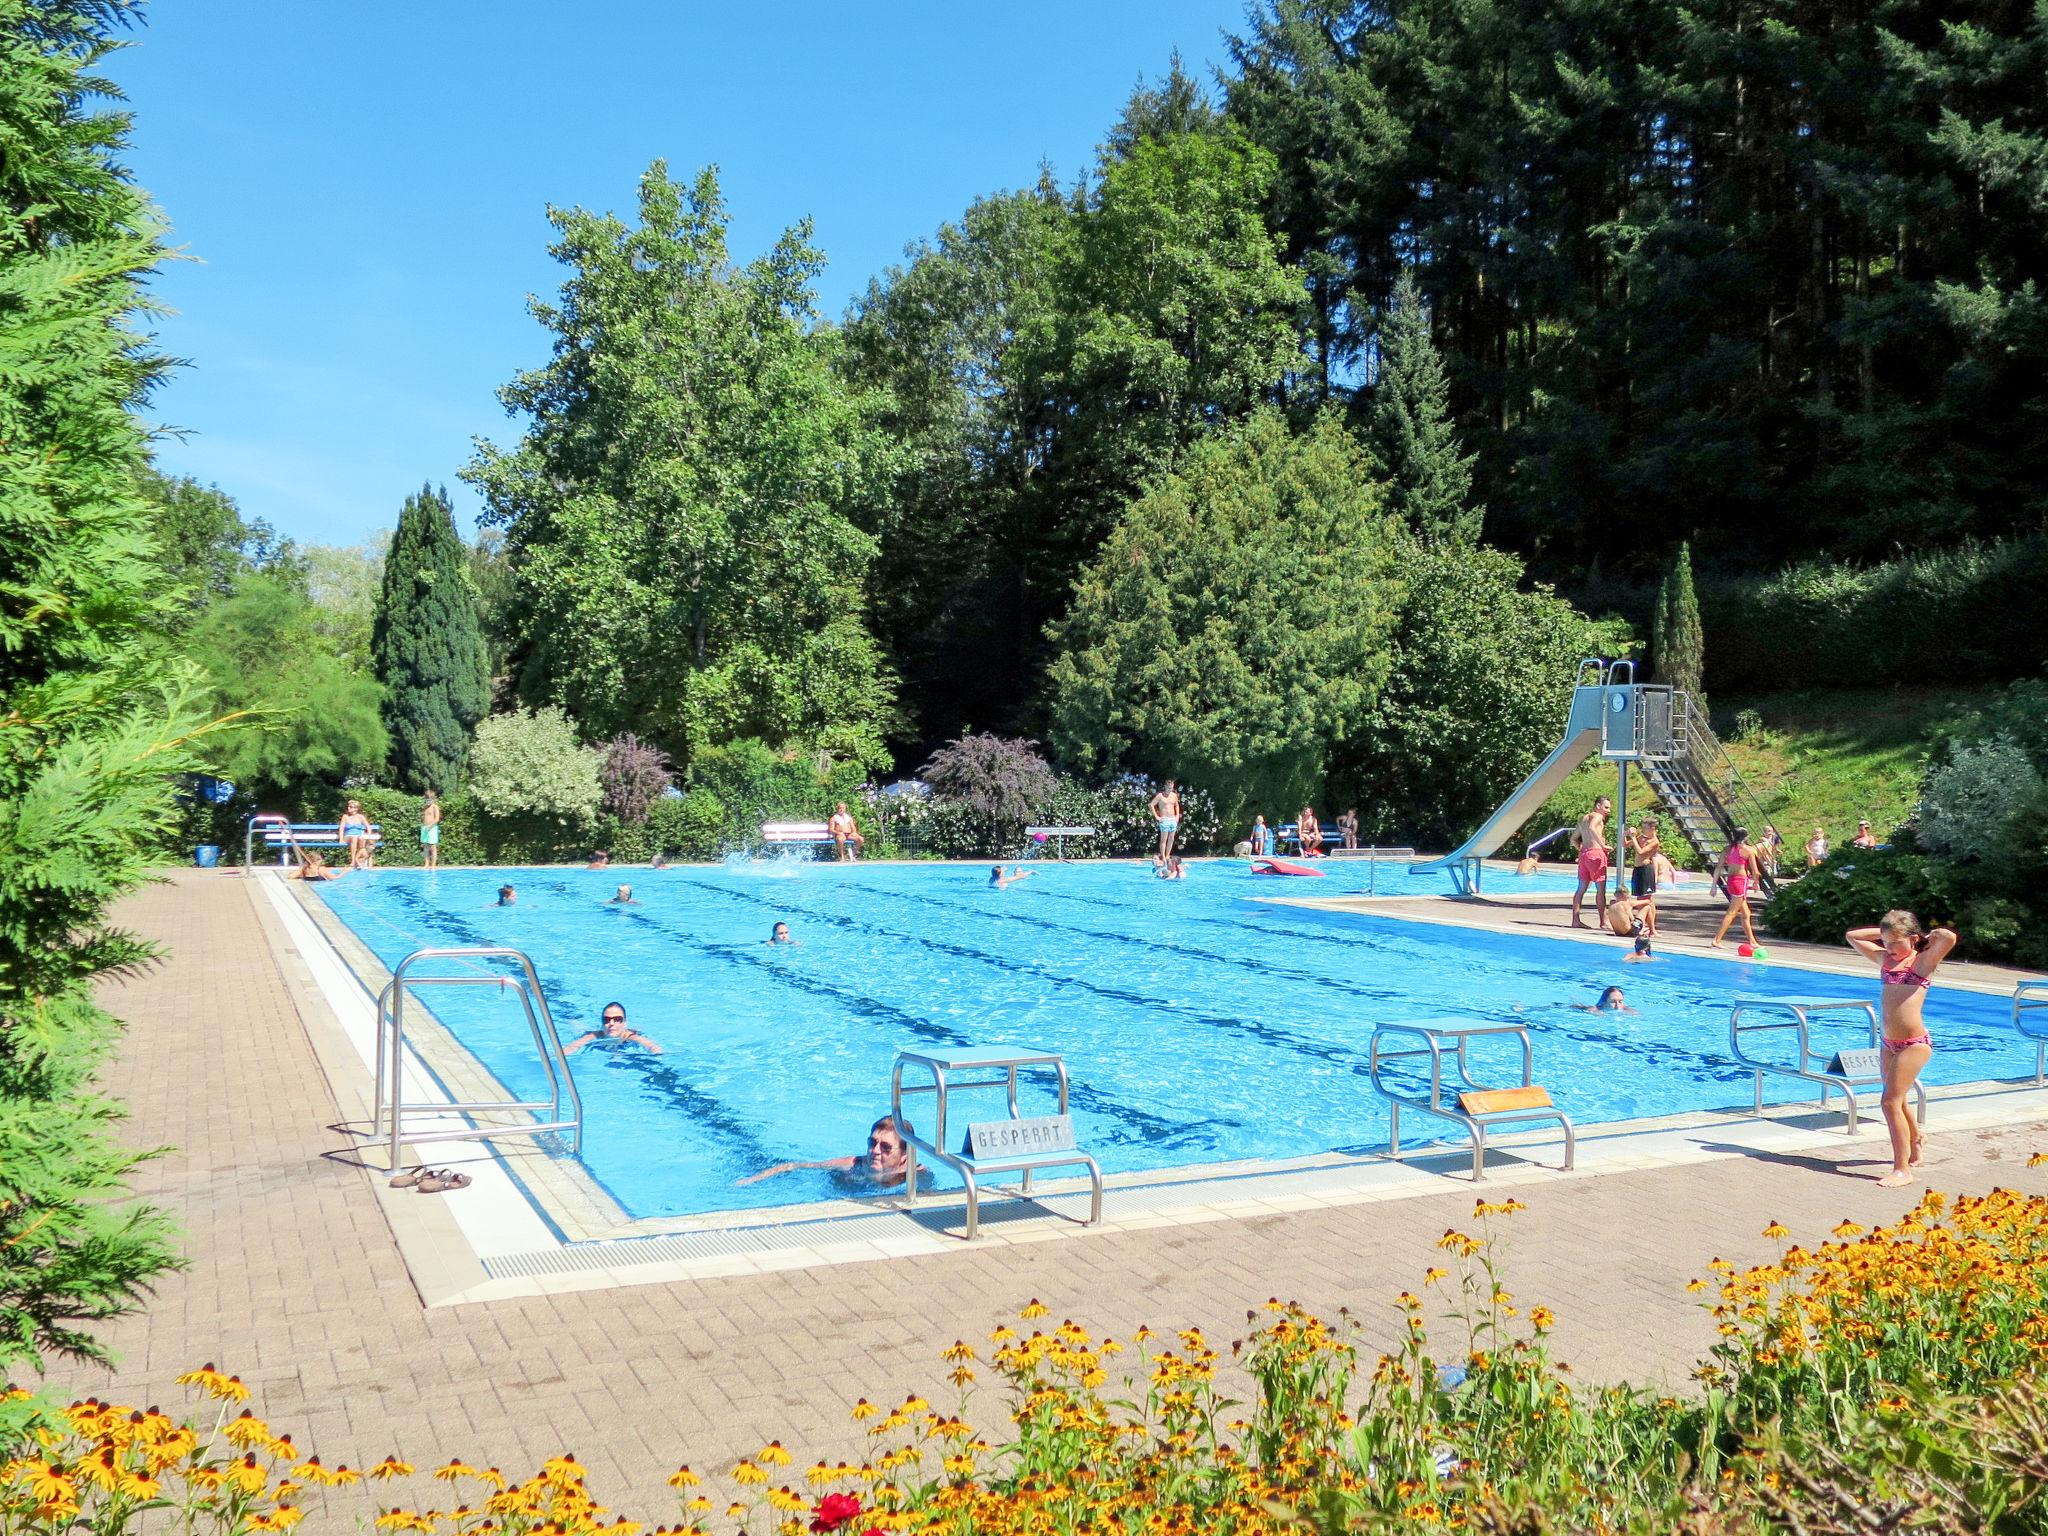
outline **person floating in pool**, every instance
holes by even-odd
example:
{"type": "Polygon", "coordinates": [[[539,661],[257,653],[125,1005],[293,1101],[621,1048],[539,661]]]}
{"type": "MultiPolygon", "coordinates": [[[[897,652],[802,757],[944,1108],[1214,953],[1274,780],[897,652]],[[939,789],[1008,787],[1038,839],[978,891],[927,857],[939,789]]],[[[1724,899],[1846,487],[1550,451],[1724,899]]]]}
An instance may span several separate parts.
{"type": "Polygon", "coordinates": [[[1581,1004],[1575,1005],[1580,1011],[1633,1014],[1637,1011],[1627,1005],[1623,989],[1619,986],[1610,985],[1603,989],[1596,1003],[1591,1005],[1581,1004]]]}
{"type": "Polygon", "coordinates": [[[1001,889],[1030,877],[1035,871],[1025,870],[1018,866],[1013,866],[1007,873],[1001,865],[995,865],[991,871],[990,888],[1001,889]]]}
{"type": "Polygon", "coordinates": [[[591,870],[604,870],[609,868],[610,862],[608,851],[600,849],[594,852],[591,861],[587,867],[591,870]]]}
{"type": "Polygon", "coordinates": [[[1159,837],[1156,860],[1162,863],[1172,855],[1182,812],[1181,801],[1175,781],[1169,779],[1149,801],[1149,811],[1158,824],[1159,837]]]}
{"type": "Polygon", "coordinates": [[[505,884],[499,888],[496,905],[500,907],[508,907],[516,904],[517,897],[515,887],[511,884],[505,884]]]}
{"type": "Polygon", "coordinates": [[[601,1043],[610,1046],[636,1045],[654,1054],[663,1054],[663,1048],[655,1041],[630,1027],[624,1005],[618,1002],[609,1002],[601,1009],[601,1030],[587,1032],[566,1045],[564,1054],[572,1054],[588,1046],[601,1043]]]}
{"type": "Polygon", "coordinates": [[[615,896],[605,904],[614,906],[635,905],[639,904],[633,895],[633,887],[629,884],[623,884],[618,887],[615,896]]]}
{"type": "Polygon", "coordinates": [[[784,945],[795,946],[797,942],[793,938],[787,922],[779,921],[773,925],[770,938],[767,942],[771,945],[784,945]]]}
{"type": "Polygon", "coordinates": [[[1932,1039],[1923,1017],[1924,1000],[1933,974],[1959,941],[1956,932],[1944,927],[1922,934],[1918,918],[1910,912],[1894,909],[1876,925],[1849,930],[1844,939],[1856,951],[1879,966],[1882,1017],[1881,1070],[1883,1085],[1881,1105],[1892,1143],[1893,1168],[1876,1181],[1883,1187],[1897,1187],[1913,1181],[1923,1160],[1924,1136],[1912,1113],[1907,1097],[1932,1054],[1932,1039]]]}
{"type": "Polygon", "coordinates": [[[1177,853],[1168,856],[1162,861],[1155,862],[1155,872],[1158,878],[1170,880],[1181,880],[1186,878],[1183,861],[1177,853]]]}
{"type": "Polygon", "coordinates": [[[738,1185],[747,1185],[792,1171],[817,1169],[857,1175],[876,1185],[904,1184],[908,1169],[909,1149],[905,1137],[914,1134],[914,1127],[906,1120],[899,1126],[894,1116],[884,1116],[871,1126],[866,1153],[815,1161],[797,1161],[782,1163],[737,1181],[738,1185]]]}

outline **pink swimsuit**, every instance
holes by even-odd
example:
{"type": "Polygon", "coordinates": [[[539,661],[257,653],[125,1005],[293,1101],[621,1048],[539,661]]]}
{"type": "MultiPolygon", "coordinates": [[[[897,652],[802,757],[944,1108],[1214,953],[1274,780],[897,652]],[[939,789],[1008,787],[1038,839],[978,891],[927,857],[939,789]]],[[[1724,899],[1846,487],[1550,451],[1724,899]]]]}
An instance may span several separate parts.
{"type": "MultiPolygon", "coordinates": [[[[1903,965],[1881,965],[1880,972],[1881,985],[1929,988],[1932,979],[1915,971],[1910,962],[1903,965]]],[[[1924,1032],[1913,1037],[1902,1039],[1884,1038],[1882,1042],[1885,1049],[1898,1053],[1919,1045],[1932,1046],[1931,1034],[1924,1032]]]]}

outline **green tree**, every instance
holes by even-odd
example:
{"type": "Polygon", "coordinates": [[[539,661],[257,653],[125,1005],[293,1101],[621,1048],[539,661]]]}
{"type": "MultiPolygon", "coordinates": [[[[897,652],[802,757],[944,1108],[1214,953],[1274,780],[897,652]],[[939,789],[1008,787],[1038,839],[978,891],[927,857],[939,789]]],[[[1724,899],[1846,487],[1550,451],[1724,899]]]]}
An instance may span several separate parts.
{"type": "Polygon", "coordinates": [[[312,603],[313,630],[323,638],[332,654],[352,670],[368,673],[372,668],[371,642],[391,534],[381,529],[358,545],[308,545],[298,552],[296,584],[312,603]]]}
{"type": "Polygon", "coordinates": [[[604,754],[579,742],[574,724],[559,707],[545,707],[538,710],[494,715],[479,723],[472,746],[469,792],[488,814],[501,817],[529,815],[546,818],[577,830],[595,821],[603,795],[602,774],[604,754]]]}
{"type": "Polygon", "coordinates": [[[390,742],[382,719],[381,692],[374,678],[338,657],[320,628],[318,609],[293,583],[269,572],[245,574],[231,595],[210,607],[185,638],[185,650],[204,670],[218,703],[244,717],[210,745],[209,767],[259,798],[319,793],[318,784],[332,785],[347,776],[375,776],[382,770],[390,742]]]}
{"type": "Polygon", "coordinates": [[[405,502],[386,558],[371,645],[376,674],[384,688],[384,714],[390,735],[390,767],[401,786],[417,790],[452,788],[467,757],[471,733],[489,707],[489,659],[470,571],[471,554],[457,533],[446,493],[425,486],[405,502]]]}
{"type": "Polygon", "coordinates": [[[1695,705],[1703,710],[1704,633],[1693,578],[1689,544],[1682,543],[1661,585],[1652,636],[1654,673],[1659,681],[1692,695],[1695,705]]]}
{"type": "Polygon", "coordinates": [[[877,406],[835,373],[836,334],[813,329],[812,283],[823,262],[803,225],[786,233],[763,258],[736,268],[727,256],[727,214],[712,171],[684,188],[657,162],[640,181],[638,225],[580,210],[551,210],[556,257],[571,269],[558,303],[533,306],[554,339],[553,359],[500,392],[507,409],[529,419],[525,439],[509,450],[485,444],[465,474],[487,498],[487,520],[503,526],[519,586],[520,640],[514,663],[523,699],[564,704],[595,735],[641,731],[684,767],[701,747],[742,736],[811,743],[873,763],[885,760],[880,738],[893,706],[891,681],[863,618],[863,585],[876,545],[869,531],[894,466],[891,446],[871,421],[877,406]]]}
{"type": "Polygon", "coordinates": [[[1196,446],[1184,466],[1137,499],[1085,571],[1069,614],[1053,631],[1059,650],[1050,670],[1052,745],[1084,772],[1133,770],[1181,779],[1211,792],[1227,826],[1260,809],[1292,808],[1319,796],[1331,747],[1358,727],[1388,674],[1385,644],[1400,604],[1394,524],[1385,516],[1367,453],[1337,421],[1325,418],[1296,438],[1279,412],[1268,409],[1196,446]]]}
{"type": "Polygon", "coordinates": [[[1379,333],[1379,370],[1371,395],[1371,435],[1387,484],[1388,509],[1420,536],[1465,548],[1477,543],[1480,514],[1471,502],[1472,457],[1461,450],[1448,410],[1449,384],[1430,333],[1428,315],[1412,273],[1404,272],[1397,282],[1379,333]]]}
{"type": "Polygon", "coordinates": [[[1405,579],[1398,621],[1388,646],[1386,682],[1333,755],[1332,794],[1359,807],[1362,828],[1370,837],[1428,847],[1450,848],[1469,835],[1554,744],[1562,727],[1579,658],[1612,653],[1620,638],[1616,625],[1592,622],[1546,587],[1528,588],[1520,559],[1482,545],[1466,549],[1435,541],[1409,540],[1399,562],[1405,579]]]}
{"type": "Polygon", "coordinates": [[[42,1362],[48,1352],[100,1357],[90,1324],[131,1309],[175,1259],[161,1215],[124,1199],[136,1157],[115,1138],[122,1108],[94,1086],[119,1027],[94,1001],[97,982],[145,963],[155,950],[109,921],[110,905],[145,881],[155,842],[173,822],[176,775],[195,766],[191,741],[207,719],[188,668],[162,665],[152,636],[178,622],[177,594],[150,533],[153,509],[143,489],[146,437],[134,411],[165,364],[137,336],[145,279],[161,258],[160,219],[123,169],[128,119],[103,105],[115,92],[96,72],[133,7],[110,0],[46,0],[0,5],[0,426],[0,840],[0,1367],[42,1362]]]}
{"type": "Polygon", "coordinates": [[[140,481],[151,505],[151,526],[164,566],[174,585],[189,593],[193,612],[232,591],[238,577],[247,570],[294,570],[297,560],[295,546],[263,519],[245,520],[233,498],[215,486],[204,486],[189,477],[173,477],[150,468],[140,481]]]}

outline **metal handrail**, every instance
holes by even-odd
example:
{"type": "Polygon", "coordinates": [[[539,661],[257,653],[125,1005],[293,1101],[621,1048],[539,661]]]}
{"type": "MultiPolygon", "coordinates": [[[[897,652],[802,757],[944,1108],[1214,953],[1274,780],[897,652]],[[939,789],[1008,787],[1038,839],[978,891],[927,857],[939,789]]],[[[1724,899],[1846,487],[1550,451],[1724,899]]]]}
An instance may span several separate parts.
{"type": "Polygon", "coordinates": [[[2012,998],[2011,1021],[2015,1031],[2025,1038],[2033,1040],[2037,1044],[2036,1086],[2044,1086],[2044,1067],[2048,1067],[2048,1017],[2036,1023],[2029,1016],[2037,1012],[2048,1013],[2048,979],[2028,979],[2016,984],[2012,998]]]}
{"type": "Polygon", "coordinates": [[[399,1168],[402,1144],[563,1132],[571,1133],[573,1153],[581,1155],[583,1143],[583,1106],[546,998],[530,958],[518,949],[496,946],[426,948],[407,955],[395,968],[378,1001],[372,1135],[388,1135],[390,1166],[399,1168]],[[492,986],[517,990],[550,1086],[550,1099],[535,1101],[500,1100],[469,1103],[406,1103],[403,1098],[404,1058],[404,1014],[407,989],[428,986],[492,986]],[[408,1112],[435,1115],[546,1111],[548,1119],[525,1125],[408,1131],[405,1123],[408,1112]],[[517,962],[521,975],[484,974],[451,976],[409,974],[417,963],[430,959],[505,960],[517,962]]]}
{"type": "MultiPolygon", "coordinates": [[[[245,827],[245,853],[242,870],[247,874],[253,871],[253,838],[258,825],[282,825],[288,828],[291,824],[288,817],[277,813],[255,813],[248,818],[245,827]]],[[[286,862],[281,852],[280,863],[286,862]]]]}
{"type": "Polygon", "coordinates": [[[1431,1025],[1412,1023],[1384,1023],[1376,1026],[1370,1043],[1369,1068],[1373,1090],[1390,1104],[1389,1158],[1400,1161],[1400,1117],[1403,1107],[1443,1118],[1461,1126],[1473,1141],[1473,1181],[1483,1180],[1487,1133],[1490,1128],[1522,1123],[1555,1122],[1564,1129],[1565,1147],[1562,1169],[1569,1172],[1575,1165],[1575,1129],[1568,1115],[1554,1106],[1472,1113],[1444,1100],[1444,1045],[1455,1040],[1453,1066],[1458,1078],[1452,1092],[1486,1090],[1471,1074],[1467,1045],[1474,1037],[1513,1036],[1520,1042],[1522,1058],[1521,1087],[1533,1087],[1533,1046],[1526,1026],[1515,1024],[1431,1025]],[[1430,1093],[1427,1101],[1401,1091],[1382,1080],[1382,1065],[1425,1057],[1430,1060],[1430,1093]],[[1399,1049],[1387,1049],[1382,1037],[1409,1035],[1422,1043],[1399,1049]]]}
{"type": "MultiPolygon", "coordinates": [[[[1864,1017],[1868,1047],[1882,1048],[1883,1036],[1877,1008],[1868,1001],[1845,999],[1741,998],[1732,1006],[1729,1018],[1730,1053],[1737,1064],[1752,1070],[1754,1081],[1753,1113],[1763,1112],[1763,1081],[1766,1073],[1812,1083],[1821,1088],[1820,1103],[1825,1111],[1831,1091],[1841,1091],[1846,1104],[1845,1133],[1854,1134],[1859,1124],[1859,1106],[1853,1084],[1881,1084],[1881,1076],[1854,1076],[1826,1071],[1826,1064],[1836,1052],[1816,1053],[1811,1040],[1812,1014],[1859,1013],[1864,1017]],[[1796,1065],[1761,1060],[1747,1052],[1744,1038],[1786,1032],[1792,1033],[1799,1053],[1796,1065]],[[1763,1021],[1743,1023],[1745,1013],[1765,1015],[1763,1021]]],[[[1915,1079],[1917,1102],[1916,1123],[1925,1124],[1928,1101],[1925,1083],[1915,1079]]],[[[1819,1027],[1850,1027],[1822,1020],[1819,1027]]]]}

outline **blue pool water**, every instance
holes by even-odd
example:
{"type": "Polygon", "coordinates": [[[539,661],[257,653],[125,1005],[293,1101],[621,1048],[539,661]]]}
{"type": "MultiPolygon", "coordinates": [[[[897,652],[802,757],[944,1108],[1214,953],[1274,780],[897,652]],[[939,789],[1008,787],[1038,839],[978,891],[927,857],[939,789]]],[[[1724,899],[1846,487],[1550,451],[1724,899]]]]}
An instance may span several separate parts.
{"type": "MultiPolygon", "coordinates": [[[[1728,1002],[1737,994],[1873,997],[1876,983],[1735,961],[1677,958],[1650,965],[1621,964],[1626,945],[1601,946],[1279,906],[1247,898],[1364,888],[1367,871],[1340,866],[1318,882],[1254,877],[1237,863],[1202,863],[1175,884],[1134,865],[1062,864],[998,893],[980,868],[812,865],[652,871],[380,871],[316,889],[341,920],[389,966],[421,946],[504,944],[531,954],[565,1038],[595,1026],[602,1004],[617,999],[667,1053],[597,1047],[573,1058],[586,1106],[585,1164],[633,1217],[652,1217],[811,1201],[846,1192],[825,1174],[797,1173],[741,1188],[734,1181],[773,1163],[856,1153],[887,1102],[890,1066],[899,1047],[1040,1046],[1064,1053],[1075,1083],[1076,1135],[1110,1173],[1383,1146],[1389,1127],[1364,1074],[1375,1023],[1449,1016],[1526,1021],[1535,1043],[1537,1077],[1581,1124],[1749,1103],[1749,1079],[1724,1056],[1728,1002]],[[1608,983],[1623,985],[1636,1014],[1580,1012],[1608,983]],[[621,879],[633,882],[642,906],[604,906],[621,879]],[[774,921],[790,923],[799,947],[766,944],[774,921]],[[498,909],[494,892],[508,878],[518,886],[518,906],[498,909]]],[[[1936,988],[1927,1007],[1938,1048],[1926,1076],[1938,1084],[2031,1074],[2033,1053],[2009,1033],[2004,999],[1936,988]]],[[[540,1097],[544,1081],[516,1002],[481,989],[448,988],[425,995],[435,1012],[517,1093],[540,1097]]],[[[1442,878],[1380,868],[1379,889],[1409,877],[1432,890],[1442,878]]],[[[1789,1083],[1769,1086],[1774,1099],[1804,1097],[1789,1083]]],[[[1000,1113],[1000,1095],[987,1095],[978,1119],[1000,1113]]]]}

